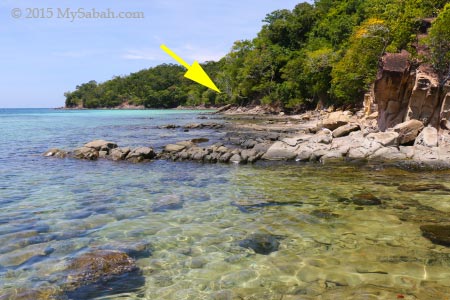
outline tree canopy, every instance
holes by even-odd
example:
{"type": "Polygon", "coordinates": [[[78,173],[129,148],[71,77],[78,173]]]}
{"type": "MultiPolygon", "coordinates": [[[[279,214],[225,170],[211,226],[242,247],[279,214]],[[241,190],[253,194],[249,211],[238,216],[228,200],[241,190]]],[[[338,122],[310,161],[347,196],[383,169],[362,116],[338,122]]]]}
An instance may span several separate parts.
{"type": "Polygon", "coordinates": [[[183,77],[186,70],[178,65],[164,64],[100,83],[93,81],[79,85],[74,91],[65,93],[67,107],[82,106],[88,108],[117,106],[125,102],[150,108],[169,108],[181,105],[218,105],[230,103],[242,105],[265,103],[280,106],[287,110],[295,110],[313,107],[319,103],[326,105],[351,105],[359,102],[375,78],[379,60],[385,51],[396,52],[406,49],[415,55],[415,46],[422,19],[426,17],[438,17],[430,30],[430,42],[433,64],[443,78],[450,74],[450,32],[450,4],[445,0],[316,0],[314,4],[300,3],[292,10],[282,9],[269,13],[263,20],[262,28],[254,39],[236,41],[227,55],[218,61],[205,62],[202,66],[223,93],[216,93],[183,77]]]}

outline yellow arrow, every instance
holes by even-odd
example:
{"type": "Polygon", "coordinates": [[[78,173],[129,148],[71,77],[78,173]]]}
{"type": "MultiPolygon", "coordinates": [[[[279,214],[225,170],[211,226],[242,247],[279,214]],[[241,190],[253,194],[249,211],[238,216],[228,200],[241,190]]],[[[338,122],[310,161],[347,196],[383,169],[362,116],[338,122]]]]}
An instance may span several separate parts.
{"type": "Polygon", "coordinates": [[[187,78],[207,87],[219,93],[221,93],[214,83],[203,69],[200,64],[196,61],[191,65],[187,63],[166,46],[163,44],[159,47],[179,63],[185,67],[188,71],[183,76],[187,78]]]}

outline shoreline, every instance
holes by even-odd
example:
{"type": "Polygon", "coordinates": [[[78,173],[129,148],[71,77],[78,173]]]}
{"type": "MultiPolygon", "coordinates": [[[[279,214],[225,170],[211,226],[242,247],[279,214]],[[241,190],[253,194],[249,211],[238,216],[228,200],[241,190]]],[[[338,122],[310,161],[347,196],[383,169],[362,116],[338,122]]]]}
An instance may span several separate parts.
{"type": "Polygon", "coordinates": [[[202,116],[208,122],[186,124],[182,127],[171,124],[160,126],[160,130],[179,130],[199,132],[199,138],[188,141],[179,141],[173,144],[166,144],[161,150],[148,147],[140,147],[133,149],[119,146],[120,141],[110,141],[96,140],[74,150],[49,149],[44,156],[69,157],[91,160],[103,159],[131,161],[135,163],[161,159],[176,161],[194,161],[206,163],[217,163],[252,164],[259,161],[273,162],[278,161],[315,162],[323,164],[338,163],[371,163],[395,165],[402,168],[424,170],[435,170],[450,169],[450,136],[447,131],[439,131],[432,127],[424,127],[420,121],[412,120],[400,124],[384,132],[380,131],[376,123],[376,113],[366,117],[362,111],[353,112],[347,111],[328,112],[324,111],[310,111],[300,115],[278,115],[210,113],[202,116]],[[210,138],[203,133],[206,128],[224,132],[224,137],[214,144],[208,143],[210,138]],[[226,122],[214,122],[214,120],[221,120],[226,122]]]}

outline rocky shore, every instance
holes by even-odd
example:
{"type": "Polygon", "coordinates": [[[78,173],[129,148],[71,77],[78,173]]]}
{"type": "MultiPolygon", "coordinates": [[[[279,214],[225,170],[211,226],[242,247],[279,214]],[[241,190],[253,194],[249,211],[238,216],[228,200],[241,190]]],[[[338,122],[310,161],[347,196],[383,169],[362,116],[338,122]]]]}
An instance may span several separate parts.
{"type": "Polygon", "coordinates": [[[115,161],[126,161],[134,163],[145,162],[157,159],[164,159],[176,161],[195,161],[207,163],[233,163],[237,164],[254,163],[258,161],[287,161],[327,163],[357,161],[398,163],[407,167],[422,168],[450,168],[450,136],[448,130],[438,130],[430,126],[425,127],[421,121],[413,119],[398,124],[384,131],[379,130],[377,124],[377,112],[365,116],[363,110],[355,113],[349,111],[323,112],[314,111],[294,116],[229,116],[205,115],[204,118],[225,119],[229,122],[211,122],[187,124],[181,128],[172,124],[161,126],[160,130],[198,130],[200,138],[168,144],[160,150],[149,147],[121,147],[115,142],[100,140],[92,141],[79,148],[69,151],[58,149],[49,149],[43,156],[64,158],[68,157],[88,160],[107,159],[115,161]],[[201,129],[216,129],[226,133],[223,139],[211,145],[208,137],[204,137],[201,129]]]}

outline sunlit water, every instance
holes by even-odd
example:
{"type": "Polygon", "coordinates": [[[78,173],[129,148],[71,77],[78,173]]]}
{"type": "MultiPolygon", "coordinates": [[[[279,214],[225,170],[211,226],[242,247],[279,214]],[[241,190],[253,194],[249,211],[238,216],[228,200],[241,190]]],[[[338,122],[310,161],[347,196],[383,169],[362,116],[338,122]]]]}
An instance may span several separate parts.
{"type": "Polygon", "coordinates": [[[296,164],[216,165],[185,162],[156,161],[142,164],[45,158],[40,155],[50,147],[70,149],[97,138],[111,140],[125,146],[146,145],[158,148],[167,143],[205,136],[217,138],[223,133],[209,131],[157,130],[158,125],[172,123],[180,125],[197,121],[198,111],[64,111],[42,110],[0,110],[0,295],[19,289],[58,288],[63,278],[62,273],[71,259],[87,249],[144,242],[152,244],[152,255],[136,259],[145,279],[138,288],[118,294],[99,293],[92,296],[98,299],[444,299],[450,294],[450,249],[435,245],[421,235],[419,219],[432,218],[433,213],[447,218],[450,213],[450,193],[441,191],[415,192],[400,192],[397,186],[402,183],[446,183],[450,177],[450,172],[420,173],[391,168],[352,165],[334,166],[296,164]],[[266,255],[239,246],[239,242],[254,233],[272,234],[280,240],[279,250],[266,255]],[[382,205],[362,206],[339,201],[360,193],[371,193],[382,200],[382,205]],[[184,201],[182,209],[154,212],[151,206],[163,197],[179,197],[184,201]],[[241,209],[235,203],[274,203],[277,205],[256,205],[247,210],[241,209]]]}

